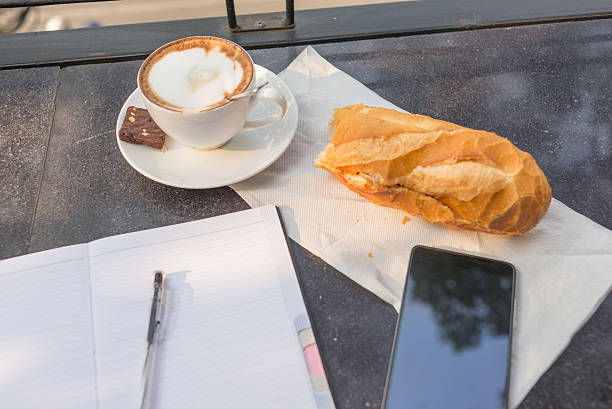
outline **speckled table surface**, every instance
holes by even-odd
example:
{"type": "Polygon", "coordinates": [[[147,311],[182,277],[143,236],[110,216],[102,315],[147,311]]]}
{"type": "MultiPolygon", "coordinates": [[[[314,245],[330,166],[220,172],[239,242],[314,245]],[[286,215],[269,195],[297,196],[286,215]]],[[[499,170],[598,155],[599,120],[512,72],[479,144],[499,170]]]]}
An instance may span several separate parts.
{"type": "MultiPolygon", "coordinates": [[[[548,176],[556,198],[609,229],[612,224],[612,19],[551,24],[316,45],[318,53],[393,103],[409,111],[429,115],[479,129],[493,130],[532,154],[548,176]]],[[[105,236],[203,218],[248,208],[245,202],[229,188],[191,191],[173,188],[150,181],[131,168],[122,157],[115,142],[114,129],[117,112],[136,85],[136,74],[140,61],[118,63],[0,71],[0,258],[93,240],[105,236]]],[[[338,408],[380,407],[396,318],[394,309],[291,241],[290,246],[338,408]]],[[[612,408],[612,295],[577,334],[568,348],[530,392],[520,408],[612,408]]],[[[254,61],[279,73],[303,49],[303,46],[251,51],[254,61]]]]}

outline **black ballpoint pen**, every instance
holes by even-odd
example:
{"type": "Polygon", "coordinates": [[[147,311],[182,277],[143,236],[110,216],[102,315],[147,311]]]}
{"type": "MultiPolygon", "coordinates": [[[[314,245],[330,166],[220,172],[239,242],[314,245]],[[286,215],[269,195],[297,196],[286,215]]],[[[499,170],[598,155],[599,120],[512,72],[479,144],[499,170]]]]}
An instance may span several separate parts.
{"type": "Polygon", "coordinates": [[[159,337],[159,331],[161,311],[163,303],[164,291],[164,273],[161,271],[154,271],[153,294],[146,341],[146,356],[142,374],[140,400],[140,409],[148,409],[150,406],[151,384],[153,374],[153,370],[159,337]]]}

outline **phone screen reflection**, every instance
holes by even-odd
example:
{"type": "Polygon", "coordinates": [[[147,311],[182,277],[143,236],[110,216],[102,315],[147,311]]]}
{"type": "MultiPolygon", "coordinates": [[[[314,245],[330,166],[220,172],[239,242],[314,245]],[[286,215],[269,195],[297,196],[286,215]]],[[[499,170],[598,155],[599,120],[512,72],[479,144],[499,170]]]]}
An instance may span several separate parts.
{"type": "Polygon", "coordinates": [[[386,409],[436,409],[440,408],[469,409],[506,409],[507,399],[507,376],[509,361],[510,331],[512,308],[513,270],[510,264],[431,249],[419,247],[414,250],[403,302],[386,400],[386,409]]]}

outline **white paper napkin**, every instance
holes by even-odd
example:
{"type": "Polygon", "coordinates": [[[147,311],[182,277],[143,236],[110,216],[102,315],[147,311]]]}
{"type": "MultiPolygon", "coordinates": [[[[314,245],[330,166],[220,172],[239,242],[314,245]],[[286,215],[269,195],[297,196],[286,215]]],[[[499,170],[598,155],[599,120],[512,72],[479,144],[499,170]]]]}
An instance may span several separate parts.
{"type": "Polygon", "coordinates": [[[612,232],[581,215],[554,199],[546,216],[535,229],[521,237],[504,238],[482,233],[446,229],[416,217],[403,224],[405,213],[375,205],[363,199],[342,185],[330,174],[313,166],[314,160],[331,138],[327,125],[334,108],[359,103],[368,105],[399,109],[345,73],[336,69],[318,54],[312,47],[307,47],[280,75],[295,95],[299,109],[299,122],[296,136],[286,153],[271,167],[247,181],[233,185],[234,190],[252,206],[279,205],[288,236],[358,283],[398,308],[406,275],[410,249],[418,244],[459,249],[509,261],[515,265],[518,271],[511,368],[510,407],[515,408],[568,344],[572,337],[606,296],[612,285],[612,232]]]}

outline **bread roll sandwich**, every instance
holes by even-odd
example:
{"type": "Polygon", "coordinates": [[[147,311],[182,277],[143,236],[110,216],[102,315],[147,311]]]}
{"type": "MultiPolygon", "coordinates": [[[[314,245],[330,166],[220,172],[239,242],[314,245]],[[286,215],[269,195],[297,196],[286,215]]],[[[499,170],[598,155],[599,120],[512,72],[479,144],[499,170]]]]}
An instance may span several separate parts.
{"type": "Polygon", "coordinates": [[[361,104],[336,109],[329,125],[333,135],[331,142],[317,158],[315,165],[332,173],[347,187],[376,204],[392,207],[443,225],[505,235],[518,235],[532,229],[545,215],[551,200],[551,189],[544,174],[531,155],[518,149],[508,140],[490,132],[472,129],[421,115],[402,113],[388,109],[368,107],[361,104]]]}

